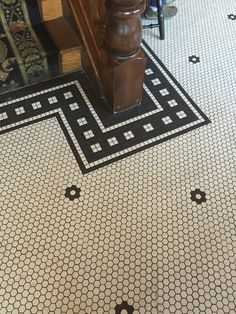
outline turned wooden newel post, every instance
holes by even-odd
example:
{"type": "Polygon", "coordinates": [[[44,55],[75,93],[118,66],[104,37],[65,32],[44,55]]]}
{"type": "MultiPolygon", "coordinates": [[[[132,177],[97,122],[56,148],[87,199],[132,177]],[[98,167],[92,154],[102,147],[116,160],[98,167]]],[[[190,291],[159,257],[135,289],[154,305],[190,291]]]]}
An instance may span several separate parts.
{"type": "Polygon", "coordinates": [[[103,74],[105,91],[108,101],[112,105],[113,113],[139,105],[141,101],[142,95],[144,75],[146,64],[146,59],[143,51],[140,47],[142,36],[142,26],[141,15],[145,7],[145,0],[106,0],[107,20],[105,35],[105,47],[103,53],[104,69],[103,74]]]}

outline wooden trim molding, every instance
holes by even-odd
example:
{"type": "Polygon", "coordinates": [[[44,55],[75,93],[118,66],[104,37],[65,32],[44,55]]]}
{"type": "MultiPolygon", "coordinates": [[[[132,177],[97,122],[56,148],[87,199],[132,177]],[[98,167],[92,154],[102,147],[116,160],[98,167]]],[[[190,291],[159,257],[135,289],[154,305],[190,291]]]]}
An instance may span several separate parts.
{"type": "Polygon", "coordinates": [[[41,11],[42,15],[44,21],[47,21],[55,19],[63,16],[62,0],[40,0],[41,11]]]}
{"type": "Polygon", "coordinates": [[[86,51],[87,52],[89,61],[96,77],[99,78],[100,68],[100,50],[98,45],[97,44],[94,32],[94,28],[90,26],[91,22],[91,17],[89,16],[89,12],[90,6],[88,6],[88,0],[68,0],[68,4],[69,3],[79,31],[81,36],[82,42],[86,51]]]}

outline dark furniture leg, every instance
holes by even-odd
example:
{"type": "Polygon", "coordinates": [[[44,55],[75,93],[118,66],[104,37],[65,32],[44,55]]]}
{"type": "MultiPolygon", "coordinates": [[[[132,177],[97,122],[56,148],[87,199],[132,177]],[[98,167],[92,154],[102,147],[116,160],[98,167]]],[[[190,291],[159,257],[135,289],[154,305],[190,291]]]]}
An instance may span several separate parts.
{"type": "Polygon", "coordinates": [[[157,0],[158,16],[158,20],[160,35],[160,39],[163,40],[165,39],[165,33],[164,20],[164,16],[162,0],[157,0]]]}

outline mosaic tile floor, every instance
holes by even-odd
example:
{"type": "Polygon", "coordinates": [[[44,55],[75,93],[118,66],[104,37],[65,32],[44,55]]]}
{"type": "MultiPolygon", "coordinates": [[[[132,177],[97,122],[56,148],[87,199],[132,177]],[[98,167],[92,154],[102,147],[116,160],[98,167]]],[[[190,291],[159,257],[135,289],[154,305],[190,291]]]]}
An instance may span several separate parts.
{"type": "MultiPolygon", "coordinates": [[[[173,76],[191,98],[191,114],[200,114],[201,123],[195,128],[154,143],[148,147],[134,151],[130,148],[130,153],[86,171],[85,162],[79,163],[57,116],[52,115],[58,111],[58,103],[67,104],[73,115],[84,100],[70,102],[77,88],[75,84],[65,86],[60,93],[52,96],[53,88],[45,101],[36,100],[28,105],[30,97],[20,100],[17,93],[9,103],[2,99],[0,125],[3,131],[0,140],[0,313],[107,313],[111,314],[122,313],[236,313],[236,224],[235,140],[236,40],[236,0],[216,1],[178,0],[179,15],[165,23],[167,38],[163,41],[158,40],[158,30],[145,30],[144,39],[171,74],[168,79],[170,86],[173,76]],[[32,110],[42,110],[46,102],[55,112],[46,119],[41,118],[33,123],[32,110]],[[10,129],[5,123],[10,116],[10,129]],[[24,113],[27,120],[22,124],[24,113]]],[[[144,122],[129,130],[121,117],[116,118],[122,127],[122,140],[116,132],[98,144],[97,130],[93,122],[96,113],[89,116],[75,116],[81,146],[86,142],[92,147],[86,159],[100,153],[106,139],[112,153],[114,146],[136,140],[136,130],[140,125],[147,134],[157,127],[148,114],[144,122]],[[88,124],[96,129],[87,128],[88,124]]],[[[167,102],[172,100],[173,93],[168,94],[158,85],[156,76],[148,82],[147,87],[155,97],[172,97],[167,102]]],[[[170,105],[168,116],[179,113],[179,120],[185,119],[184,113],[170,105]]],[[[157,117],[164,127],[170,127],[166,114],[157,117]]],[[[106,128],[114,127],[114,123],[108,118],[101,124],[106,128]]],[[[34,99],[45,94],[32,90],[34,99]]],[[[140,121],[133,111],[132,122],[140,121]]],[[[176,90],[180,94],[179,84],[176,90]]]]}
{"type": "Polygon", "coordinates": [[[11,95],[11,100],[6,96],[0,105],[0,119],[1,123],[0,134],[6,133],[12,130],[39,122],[48,119],[57,119],[61,127],[82,172],[87,173],[108,164],[131,155],[146,148],[209,123],[209,120],[200,110],[157,58],[147,44],[143,42],[143,47],[148,54],[148,58],[144,86],[144,93],[141,105],[137,108],[114,115],[106,106],[103,100],[99,100],[91,91],[88,80],[82,71],[56,80],[25,89],[11,95]]]}

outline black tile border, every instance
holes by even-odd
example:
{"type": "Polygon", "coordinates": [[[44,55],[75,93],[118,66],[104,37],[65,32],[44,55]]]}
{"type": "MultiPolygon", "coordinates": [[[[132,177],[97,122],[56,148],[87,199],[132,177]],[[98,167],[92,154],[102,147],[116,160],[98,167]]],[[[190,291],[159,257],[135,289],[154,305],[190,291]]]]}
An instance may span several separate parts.
{"type": "Polygon", "coordinates": [[[205,115],[201,109],[200,109],[189,95],[171,73],[164,64],[157,56],[145,41],[143,39],[143,44],[152,56],[163,68],[168,75],[172,80],[185,96],[193,106],[201,115],[206,121],[205,125],[206,124],[211,123],[210,119],[205,115]]]}
{"type": "MultiPolygon", "coordinates": [[[[55,117],[57,120],[63,132],[72,151],[83,174],[85,174],[110,164],[128,157],[151,147],[152,147],[183,134],[198,128],[211,122],[202,111],[198,107],[164,65],[145,42],[142,42],[144,46],[156,61],[161,65],[168,75],[188,100],[191,104],[202,117],[204,121],[190,127],[186,129],[178,131],[175,133],[167,136],[163,138],[144,145],[136,148],[131,151],[126,152],[109,160],[104,161],[100,164],[86,167],[84,164],[66,127],[59,112],[41,117],[32,120],[2,131],[0,131],[0,135],[20,128],[26,126],[48,119],[55,117]]],[[[59,84],[64,84],[72,79],[78,78],[75,73],[64,77],[60,77],[54,80],[47,81],[34,86],[33,90],[30,88],[30,94],[43,89],[43,85],[45,89],[50,87],[49,85],[51,82],[54,87],[56,81],[59,84]]],[[[13,93],[14,95],[27,94],[28,87],[26,87],[13,93]]],[[[113,153],[111,148],[110,154],[104,156],[94,160],[99,160],[103,158],[108,157],[113,153]]],[[[81,146],[81,138],[82,138],[79,134],[77,140],[79,145],[81,146]]],[[[144,140],[130,146],[141,144],[144,140]]],[[[73,131],[73,125],[67,120],[70,125],[73,131]]],[[[6,95],[5,94],[3,98],[8,98],[6,97],[10,95],[6,95]]],[[[80,74],[83,75],[83,71],[79,71],[80,74]]],[[[14,98],[11,92],[11,99],[14,98]]],[[[91,92],[90,97],[94,94],[91,92]]],[[[109,149],[105,151],[109,153],[109,149]]],[[[154,136],[149,138],[151,139],[156,136],[154,136]]],[[[83,140],[84,144],[87,141],[83,140]]],[[[80,148],[84,151],[82,147],[80,148]]],[[[123,151],[121,149],[119,152],[123,151]]]]}

